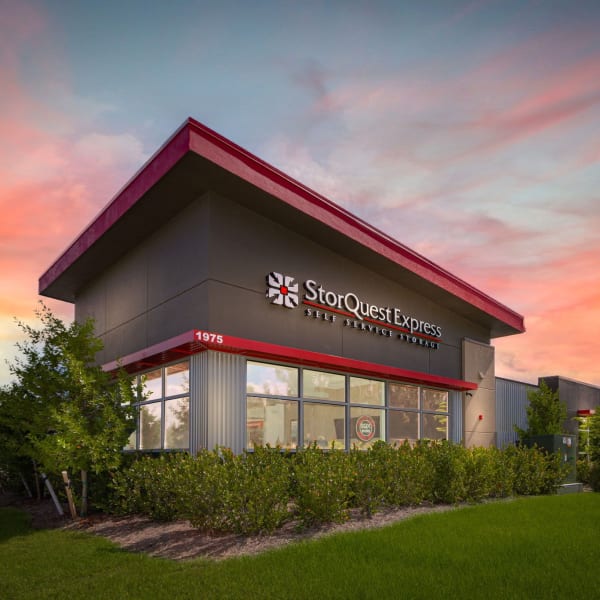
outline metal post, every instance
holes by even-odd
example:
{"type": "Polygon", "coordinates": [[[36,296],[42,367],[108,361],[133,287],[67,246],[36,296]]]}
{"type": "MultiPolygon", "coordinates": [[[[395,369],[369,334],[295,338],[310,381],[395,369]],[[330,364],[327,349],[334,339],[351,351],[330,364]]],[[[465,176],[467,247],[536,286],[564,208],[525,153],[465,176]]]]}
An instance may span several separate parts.
{"type": "Polygon", "coordinates": [[[64,516],[64,512],[62,507],[46,474],[41,472],[41,477],[47,488],[51,496],[57,510],[60,516],[64,516]]]}

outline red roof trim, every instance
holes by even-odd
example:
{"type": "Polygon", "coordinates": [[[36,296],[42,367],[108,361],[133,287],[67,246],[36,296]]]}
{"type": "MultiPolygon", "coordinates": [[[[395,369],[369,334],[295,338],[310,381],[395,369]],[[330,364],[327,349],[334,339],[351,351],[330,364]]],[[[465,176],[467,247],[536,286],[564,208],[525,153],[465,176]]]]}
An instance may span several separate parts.
{"type": "Polygon", "coordinates": [[[479,386],[475,383],[353,359],[241,338],[196,330],[192,330],[163,342],[127,356],[118,361],[113,361],[103,366],[104,371],[114,371],[120,367],[131,373],[181,359],[182,353],[191,354],[211,350],[244,355],[249,357],[290,363],[363,375],[429,385],[461,391],[476,390],[479,386]],[[203,334],[208,334],[209,341],[203,340],[203,334]]]}
{"type": "Polygon", "coordinates": [[[190,150],[330,227],[492,316],[520,332],[525,330],[522,316],[409,248],[317,193],[190,117],[118,194],[90,225],[40,278],[39,289],[41,293],[59,277],[113,225],[190,150]]]}

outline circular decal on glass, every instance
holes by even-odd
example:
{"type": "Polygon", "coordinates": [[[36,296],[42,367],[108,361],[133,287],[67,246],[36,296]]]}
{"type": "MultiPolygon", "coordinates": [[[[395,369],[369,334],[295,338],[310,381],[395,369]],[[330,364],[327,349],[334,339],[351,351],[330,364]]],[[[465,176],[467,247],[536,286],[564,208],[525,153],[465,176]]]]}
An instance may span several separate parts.
{"type": "Polygon", "coordinates": [[[367,442],[371,440],[375,435],[376,427],[375,422],[373,418],[367,415],[363,415],[358,418],[356,422],[356,433],[358,438],[362,441],[367,442]]]}

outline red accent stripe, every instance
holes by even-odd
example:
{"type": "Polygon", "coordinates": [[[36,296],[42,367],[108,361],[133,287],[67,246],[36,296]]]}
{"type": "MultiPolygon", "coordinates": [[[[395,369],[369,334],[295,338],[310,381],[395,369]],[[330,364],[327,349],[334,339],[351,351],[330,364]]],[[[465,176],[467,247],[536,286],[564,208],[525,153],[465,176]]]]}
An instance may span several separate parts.
{"type": "Polygon", "coordinates": [[[478,385],[471,382],[424,373],[343,357],[236,337],[223,335],[223,343],[209,342],[198,342],[196,335],[199,330],[192,330],[166,341],[127,356],[118,361],[114,361],[103,366],[105,371],[114,371],[121,367],[132,373],[142,369],[141,365],[158,366],[179,359],[178,351],[183,348],[193,353],[211,350],[243,355],[250,357],[334,370],[350,373],[413,383],[431,385],[459,391],[477,390],[478,385]]]}

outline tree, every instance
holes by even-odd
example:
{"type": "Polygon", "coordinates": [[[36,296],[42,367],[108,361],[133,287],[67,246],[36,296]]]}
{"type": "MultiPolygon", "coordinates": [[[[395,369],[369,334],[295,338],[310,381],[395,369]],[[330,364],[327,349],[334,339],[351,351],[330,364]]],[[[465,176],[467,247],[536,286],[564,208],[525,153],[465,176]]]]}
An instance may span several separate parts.
{"type": "Polygon", "coordinates": [[[527,430],[523,430],[517,427],[515,429],[521,440],[529,437],[545,435],[562,434],[567,414],[566,404],[559,400],[558,391],[552,391],[544,381],[542,381],[538,390],[528,392],[528,396],[529,404],[527,408],[527,414],[528,426],[527,430]]]}
{"type": "Polygon", "coordinates": [[[589,436],[590,456],[592,461],[598,465],[600,465],[600,405],[594,414],[589,417],[589,436]]]}
{"type": "Polygon", "coordinates": [[[17,381],[0,396],[0,434],[8,438],[13,451],[20,457],[26,456],[40,464],[45,471],[59,474],[61,470],[80,471],[82,477],[81,512],[84,516],[87,511],[87,477],[89,472],[96,474],[116,469],[122,460],[122,450],[135,426],[134,391],[130,378],[121,372],[116,379],[104,372],[94,361],[96,355],[102,348],[102,341],[94,335],[94,322],[89,319],[83,323],[74,322],[68,326],[52,314],[49,308],[42,304],[36,312],[42,326],[37,329],[21,322],[17,323],[27,338],[16,346],[21,354],[9,368],[17,381]]]}

